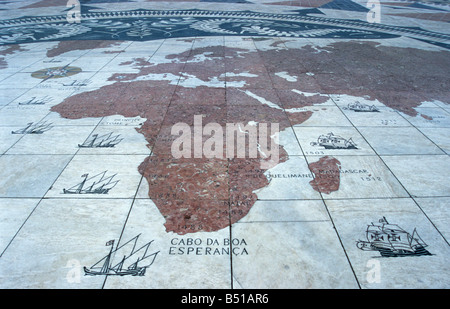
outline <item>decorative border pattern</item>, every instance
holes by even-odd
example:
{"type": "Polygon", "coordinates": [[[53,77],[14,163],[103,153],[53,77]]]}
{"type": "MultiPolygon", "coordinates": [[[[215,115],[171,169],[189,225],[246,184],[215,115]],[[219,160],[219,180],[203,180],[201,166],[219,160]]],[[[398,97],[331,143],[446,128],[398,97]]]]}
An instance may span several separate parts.
{"type": "Polygon", "coordinates": [[[310,10],[301,10],[296,14],[283,14],[263,13],[247,11],[215,11],[194,9],[190,10],[151,10],[139,9],[127,11],[89,12],[81,14],[81,23],[68,23],[65,15],[26,17],[0,21],[0,45],[62,40],[90,40],[90,39],[143,41],[179,37],[226,35],[237,36],[305,37],[310,38],[342,38],[375,39],[405,36],[425,41],[449,48],[450,35],[426,30],[419,28],[394,26],[357,20],[340,19],[314,16],[309,16],[310,10]]]}

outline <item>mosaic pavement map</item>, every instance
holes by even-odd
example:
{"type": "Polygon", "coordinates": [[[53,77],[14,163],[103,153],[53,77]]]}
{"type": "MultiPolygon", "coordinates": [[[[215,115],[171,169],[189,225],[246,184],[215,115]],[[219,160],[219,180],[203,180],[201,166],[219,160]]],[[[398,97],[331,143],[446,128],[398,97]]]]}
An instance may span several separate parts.
{"type": "Polygon", "coordinates": [[[364,1],[360,0],[230,1],[78,1],[26,0],[0,2],[0,288],[215,288],[233,289],[264,288],[449,288],[450,152],[450,56],[450,8],[445,1],[364,1]]]}

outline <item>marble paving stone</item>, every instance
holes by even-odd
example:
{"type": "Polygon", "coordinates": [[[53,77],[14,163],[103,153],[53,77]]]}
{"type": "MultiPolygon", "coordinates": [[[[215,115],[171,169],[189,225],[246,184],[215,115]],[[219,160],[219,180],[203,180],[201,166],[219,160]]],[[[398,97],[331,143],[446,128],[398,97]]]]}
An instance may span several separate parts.
{"type": "Polygon", "coordinates": [[[109,156],[87,155],[76,155],[64,170],[45,197],[62,198],[82,198],[80,199],[99,198],[109,199],[116,198],[132,198],[135,196],[137,189],[142,177],[138,172],[137,168],[145,159],[146,155],[115,155],[109,156]],[[96,189],[101,185],[100,189],[111,189],[108,191],[97,191],[93,193],[91,189],[96,189]],[[77,191],[82,183],[81,191],[77,191]],[[64,189],[70,191],[64,194],[64,189]],[[87,181],[83,183],[86,178],[87,181]]]}
{"type": "MultiPolygon", "coordinates": [[[[261,98],[279,106],[282,106],[276,91],[272,89],[252,88],[247,88],[245,91],[239,88],[226,88],[226,104],[231,105],[247,106],[252,105],[259,105],[263,104],[258,100],[258,97],[261,101],[261,98]]],[[[245,72],[243,75],[247,75],[245,72]]]]}
{"type": "Polygon", "coordinates": [[[98,46],[98,41],[91,42],[91,41],[86,42],[75,40],[68,41],[59,41],[58,43],[52,42],[46,42],[49,44],[43,46],[39,46],[39,48],[35,48],[32,50],[35,54],[46,56],[52,59],[60,56],[76,58],[80,57],[89,53],[89,48],[93,47],[98,46]]]}
{"type": "Polygon", "coordinates": [[[12,75],[2,80],[1,84],[0,85],[0,89],[18,88],[18,81],[20,81],[20,87],[27,88],[31,88],[37,85],[42,82],[42,79],[33,78],[30,73],[20,73],[20,72],[12,75]]]}
{"type": "Polygon", "coordinates": [[[209,51],[202,54],[195,54],[188,57],[183,70],[187,73],[193,74],[197,74],[203,72],[213,75],[218,75],[226,73],[224,54],[223,47],[219,46],[211,46],[209,47],[204,47],[205,49],[214,50],[213,52],[209,51]]]}
{"type": "Polygon", "coordinates": [[[370,106],[374,105],[378,110],[378,112],[356,112],[348,108],[348,104],[343,105],[338,104],[345,115],[351,122],[354,126],[359,128],[368,126],[383,127],[408,127],[412,125],[401,115],[396,111],[392,109],[385,106],[379,106],[375,104],[373,102],[362,103],[370,106]]]}
{"type": "MultiPolygon", "coordinates": [[[[400,126],[402,127],[411,125],[399,112],[385,105],[378,100],[373,98],[376,95],[372,94],[370,96],[359,96],[341,95],[331,94],[330,97],[338,105],[354,126],[358,127],[373,126],[380,126],[395,127],[400,126]],[[353,110],[353,104],[360,104],[365,111],[368,108],[372,108],[377,111],[370,111],[362,112],[353,110]]],[[[360,111],[360,108],[356,109],[360,111]]]]}
{"type": "Polygon", "coordinates": [[[441,198],[415,198],[415,200],[419,206],[438,230],[449,243],[450,237],[450,231],[448,223],[449,222],[448,209],[450,206],[450,197],[443,197],[441,198]]]}
{"type": "Polygon", "coordinates": [[[15,134],[11,134],[11,130],[12,131],[19,129],[18,127],[14,127],[0,126],[0,138],[2,142],[0,145],[0,154],[3,154],[19,140],[23,137],[23,135],[15,134]]]}
{"type": "MultiPolygon", "coordinates": [[[[9,89],[4,89],[0,90],[0,109],[9,104],[10,102],[19,97],[28,91],[30,90],[26,88],[11,88],[9,89]]],[[[5,76],[10,76],[10,74],[6,74],[5,76]]]]}
{"type": "MultiPolygon", "coordinates": [[[[402,185],[391,172],[378,156],[331,156],[337,160],[338,169],[327,166],[326,165],[322,168],[318,168],[314,175],[318,182],[329,180],[330,190],[326,184],[322,194],[323,199],[362,198],[379,198],[384,197],[388,198],[407,197],[408,193],[403,189],[402,185]]],[[[315,162],[320,162],[321,157],[315,156],[306,156],[310,167],[315,162]]]]}
{"type": "Polygon", "coordinates": [[[258,200],[247,215],[237,222],[242,223],[269,222],[305,222],[312,221],[314,222],[329,221],[330,219],[328,215],[324,204],[322,200],[272,200],[268,201],[264,200],[258,200]]]}
{"type": "Polygon", "coordinates": [[[450,142],[448,138],[449,135],[450,137],[450,129],[448,128],[420,128],[420,131],[428,138],[433,142],[445,152],[450,155],[450,142]]]}
{"type": "Polygon", "coordinates": [[[2,198],[0,201],[0,228],[1,232],[0,235],[0,255],[3,253],[9,244],[21,227],[25,221],[39,203],[40,199],[16,199],[2,198]]]}
{"type": "Polygon", "coordinates": [[[110,55],[106,54],[102,57],[91,57],[87,55],[86,55],[75,60],[70,63],[71,66],[81,67],[83,71],[90,72],[88,71],[96,72],[107,66],[112,59],[114,59],[115,55],[110,55]]]}
{"type": "Polygon", "coordinates": [[[86,73],[82,72],[73,78],[48,80],[44,82],[37,85],[29,91],[31,95],[35,93],[37,94],[47,96],[53,99],[48,103],[50,106],[59,104],[66,98],[74,93],[78,91],[85,91],[89,89],[94,87],[92,80],[92,73],[86,73]],[[53,95],[49,96],[50,92],[53,95]]]}
{"type": "Polygon", "coordinates": [[[84,276],[83,267],[89,267],[107,255],[110,247],[105,245],[108,241],[118,239],[131,206],[132,200],[121,199],[117,200],[105,200],[91,199],[87,200],[73,199],[66,199],[62,201],[58,199],[46,199],[41,202],[14,239],[0,260],[0,287],[5,288],[36,288],[40,289],[63,288],[73,289],[88,288],[101,288],[105,279],[103,276],[84,276]]]}
{"type": "Polygon", "coordinates": [[[190,139],[181,145],[190,147],[189,156],[194,158],[196,140],[199,136],[201,140],[201,152],[203,157],[216,158],[233,158],[237,156],[241,156],[241,152],[245,153],[245,158],[263,158],[273,152],[274,156],[280,156],[285,153],[296,156],[303,154],[296,137],[291,127],[288,127],[282,130],[265,123],[255,124],[248,122],[220,124],[215,122],[203,124],[209,126],[213,126],[217,129],[211,132],[205,126],[202,132],[196,132],[192,126],[189,130],[177,131],[176,126],[162,126],[156,134],[148,137],[148,146],[153,149],[153,153],[168,155],[173,154],[177,146],[180,147],[180,138],[190,136],[190,139]],[[266,138],[266,151],[261,148],[261,139],[266,138]],[[262,132],[261,128],[267,126],[267,134],[262,132]],[[234,151],[231,155],[226,150],[234,151]],[[241,143],[245,143],[243,148],[241,143]],[[278,151],[277,155],[274,151],[278,151]]]}
{"type": "Polygon", "coordinates": [[[70,160],[72,156],[68,155],[4,155],[0,157],[0,168],[4,176],[0,180],[0,197],[35,197],[39,198],[43,197],[53,184],[56,179],[70,160]]]}
{"type": "Polygon", "coordinates": [[[10,155],[19,154],[33,155],[38,154],[65,155],[75,154],[79,150],[77,142],[77,137],[81,137],[81,140],[90,134],[94,128],[89,126],[53,126],[52,129],[42,134],[26,134],[5,153],[10,155]]]}
{"type": "Polygon", "coordinates": [[[315,78],[313,73],[309,72],[308,68],[301,67],[295,67],[295,69],[289,69],[293,73],[289,74],[281,68],[274,66],[270,75],[274,88],[279,89],[301,89],[308,92],[320,92],[321,88],[320,84],[315,78]]]}
{"type": "Polygon", "coordinates": [[[88,126],[90,127],[98,125],[103,119],[102,117],[87,117],[80,119],[70,119],[61,117],[58,113],[53,112],[49,112],[42,120],[52,124],[52,125],[60,127],[71,126],[88,126]]]}
{"type": "Polygon", "coordinates": [[[279,163],[278,165],[268,170],[264,173],[268,180],[269,184],[255,192],[260,200],[310,199],[316,199],[320,198],[319,192],[314,191],[310,183],[313,179],[313,177],[303,156],[292,156],[285,162],[279,163]]]}
{"type": "Polygon", "coordinates": [[[105,125],[100,125],[96,128],[84,139],[80,137],[77,147],[79,148],[78,154],[94,155],[92,154],[101,155],[113,155],[120,154],[122,155],[127,154],[131,155],[140,154],[150,154],[150,149],[146,146],[146,142],[144,136],[138,133],[136,127],[127,125],[110,127],[105,125]]]}
{"type": "Polygon", "coordinates": [[[3,73],[1,74],[0,75],[0,81],[1,81],[8,77],[12,75],[14,73],[3,73]]]}
{"type": "MultiPolygon", "coordinates": [[[[305,107],[301,108],[302,111],[311,112],[313,113],[308,119],[303,122],[299,124],[294,125],[294,127],[317,127],[321,126],[328,127],[339,127],[352,126],[351,122],[348,120],[338,107],[318,104],[311,107],[305,107]]],[[[292,114],[290,109],[285,109],[289,117],[292,114]]],[[[297,109],[293,109],[294,111],[297,109]]]]}
{"type": "Polygon", "coordinates": [[[127,65],[128,63],[131,64],[135,63],[135,60],[138,59],[142,58],[146,60],[150,58],[151,57],[138,57],[136,54],[135,56],[131,55],[128,56],[124,55],[117,55],[117,56],[110,60],[106,65],[101,68],[101,72],[114,72],[110,74],[117,73],[137,73],[139,70],[139,66],[137,63],[134,65],[127,65]]]}
{"type": "Polygon", "coordinates": [[[152,55],[161,48],[162,44],[166,44],[166,41],[154,41],[140,42],[134,41],[126,47],[125,51],[125,55],[129,55],[134,54],[142,56],[143,55],[147,55],[151,56],[152,55]]]}
{"type": "MultiPolygon", "coordinates": [[[[80,87],[70,86],[66,83],[67,87],[62,84],[58,85],[58,88],[53,87],[46,85],[40,84],[17,97],[8,104],[10,107],[15,106],[27,107],[45,105],[46,107],[50,107],[56,105],[60,103],[69,96],[80,87]]],[[[10,90],[7,91],[9,94],[10,90]]]]}
{"type": "Polygon", "coordinates": [[[12,104],[6,106],[0,110],[0,120],[1,126],[10,126],[25,127],[29,122],[38,123],[49,114],[48,107],[41,105],[26,105],[12,104]]]}
{"type": "Polygon", "coordinates": [[[108,44],[104,47],[97,47],[93,49],[89,50],[86,54],[83,55],[90,57],[104,57],[105,55],[109,55],[118,56],[124,53],[128,47],[132,44],[132,42],[124,41],[114,41],[112,44],[107,41],[105,42],[100,43],[103,44],[108,44]]]}
{"type": "MultiPolygon", "coordinates": [[[[133,117],[125,117],[121,115],[110,115],[112,116],[107,116],[102,118],[98,125],[104,129],[110,128],[109,129],[117,128],[119,129],[123,127],[131,127],[136,130],[137,130],[142,127],[146,120],[146,118],[143,118],[139,116],[133,117]]],[[[162,117],[165,115],[163,114],[159,115],[158,116],[162,117]]],[[[153,118],[157,118],[159,117],[155,117],[153,118]]]]}
{"type": "Polygon", "coordinates": [[[276,89],[277,94],[279,97],[282,107],[286,109],[286,111],[293,113],[302,109],[300,108],[310,107],[314,107],[314,105],[325,106],[336,106],[335,102],[327,95],[323,95],[319,92],[314,91],[312,92],[305,91],[301,91],[297,89],[276,89]]]}
{"type": "Polygon", "coordinates": [[[241,37],[225,36],[224,39],[224,46],[227,47],[239,48],[245,50],[256,50],[256,47],[252,39],[247,37],[241,37]]]}
{"type": "Polygon", "coordinates": [[[65,90],[63,89],[78,91],[91,88],[97,88],[103,86],[107,80],[110,75],[106,75],[103,79],[100,73],[90,71],[86,71],[81,67],[77,67],[82,69],[81,72],[74,75],[60,78],[51,78],[47,80],[36,86],[36,88],[42,88],[46,89],[48,88],[52,89],[55,88],[59,90],[65,90]],[[99,73],[99,79],[93,78],[99,73]],[[83,86],[76,86],[80,84],[83,86]]]}
{"type": "Polygon", "coordinates": [[[450,193],[450,187],[447,180],[447,176],[450,171],[450,158],[446,155],[413,155],[411,156],[382,156],[383,160],[409,193],[413,196],[421,197],[442,196],[448,196],[450,193]]]}
{"type": "Polygon", "coordinates": [[[287,128],[283,130],[278,134],[278,138],[273,139],[277,144],[281,145],[288,155],[292,156],[296,156],[303,155],[303,153],[299,143],[298,142],[295,134],[292,128],[287,128]]]}
{"type": "Polygon", "coordinates": [[[237,52],[232,45],[225,51],[225,66],[227,74],[227,81],[234,80],[235,76],[233,74],[252,74],[252,77],[257,77],[255,75],[263,74],[263,73],[267,74],[265,63],[259,54],[249,47],[250,48],[245,47],[245,49],[239,47],[239,43],[237,46],[237,52]],[[241,58],[245,58],[247,60],[243,63],[241,58]]]}
{"type": "Polygon", "coordinates": [[[345,111],[344,107],[348,107],[349,104],[352,104],[358,101],[360,103],[366,105],[370,105],[368,106],[374,105],[377,107],[382,107],[385,105],[379,101],[378,100],[373,98],[373,93],[370,93],[370,95],[364,95],[360,96],[338,93],[334,94],[332,93],[328,95],[330,96],[330,98],[339,106],[345,111]]]}
{"type": "Polygon", "coordinates": [[[357,283],[330,221],[317,222],[313,221],[307,222],[279,222],[257,223],[237,223],[232,226],[232,237],[238,240],[236,245],[237,249],[245,241],[245,247],[249,254],[244,254],[233,256],[233,287],[237,289],[262,289],[281,288],[294,289],[303,288],[358,288],[357,283]]]}
{"type": "Polygon", "coordinates": [[[375,155],[374,151],[361,135],[355,128],[351,127],[300,127],[294,126],[293,129],[306,156],[307,155],[333,155],[343,156],[348,155],[352,156],[359,155],[375,155]],[[342,148],[330,148],[328,149],[324,146],[319,144],[319,137],[323,135],[327,136],[330,133],[346,140],[341,140],[341,144],[345,144],[346,141],[352,141],[356,145],[356,149],[348,144],[342,148]]]}
{"type": "Polygon", "coordinates": [[[421,108],[416,108],[418,115],[415,117],[407,116],[404,117],[411,122],[414,126],[419,127],[450,127],[450,113],[441,108],[429,108],[425,107],[421,108]]]}
{"type": "Polygon", "coordinates": [[[215,105],[220,106],[226,104],[225,88],[219,88],[201,87],[191,88],[177,87],[173,95],[171,100],[171,104],[176,105],[188,105],[192,104],[201,105],[215,105]]]}
{"type": "MultiPolygon", "coordinates": [[[[261,70],[259,71],[250,70],[250,74],[257,75],[246,79],[244,88],[252,88],[269,89],[273,87],[272,81],[271,81],[269,73],[263,70],[265,69],[261,68],[255,68],[261,70]]],[[[226,74],[226,86],[231,85],[234,80],[238,79],[234,76],[230,75],[230,74],[226,74]]],[[[230,71],[226,70],[227,73],[230,71]]],[[[245,72],[244,68],[243,71],[245,72]]]]}
{"type": "Polygon", "coordinates": [[[389,128],[385,127],[360,127],[359,131],[373,148],[379,155],[399,155],[403,154],[407,155],[414,154],[444,154],[444,152],[440,149],[429,139],[420,132],[420,131],[413,127],[393,127],[389,128]]]}
{"type": "Polygon", "coordinates": [[[11,59],[6,59],[7,65],[6,67],[2,69],[2,73],[15,73],[25,69],[29,66],[33,65],[36,62],[43,57],[34,57],[27,55],[28,56],[15,57],[11,59]]]}
{"type": "MultiPolygon", "coordinates": [[[[54,57],[50,59],[46,57],[45,56],[36,61],[22,69],[18,72],[27,73],[32,73],[46,68],[55,67],[62,67],[70,65],[80,57],[78,56],[73,57],[61,55],[60,56],[54,57]]],[[[17,57],[17,61],[18,60],[23,57],[17,57]]]]}
{"type": "Polygon", "coordinates": [[[218,88],[226,88],[226,80],[224,79],[221,80],[217,78],[217,76],[211,74],[211,72],[189,72],[181,71],[179,80],[175,79],[173,80],[178,80],[178,85],[182,87],[191,88],[195,88],[199,86],[204,86],[218,88]]]}
{"type": "Polygon", "coordinates": [[[443,102],[441,101],[436,100],[432,102],[435,104],[435,105],[445,109],[449,109],[450,107],[450,103],[443,102]]]}
{"type": "Polygon", "coordinates": [[[215,232],[198,232],[194,234],[178,235],[164,230],[164,219],[150,199],[135,200],[121,239],[121,243],[139,235],[139,241],[142,245],[153,240],[147,254],[157,253],[152,265],[146,271],[146,276],[108,277],[104,288],[140,288],[184,288],[188,287],[194,289],[223,288],[227,289],[231,287],[230,276],[231,266],[230,261],[231,255],[230,250],[231,245],[229,240],[230,236],[229,227],[215,232]]]}
{"type": "MultiPolygon", "coordinates": [[[[412,199],[406,198],[402,199],[365,199],[343,200],[331,200],[326,202],[337,231],[348,256],[349,260],[362,288],[379,289],[394,288],[448,288],[449,282],[447,278],[449,246],[412,199]],[[432,255],[417,255],[382,257],[378,251],[363,251],[356,246],[357,241],[370,241],[372,237],[366,238],[366,230],[370,224],[381,224],[377,222],[384,217],[390,225],[394,225],[412,235],[415,228],[421,239],[428,245],[425,249],[432,255]]],[[[408,237],[403,232],[397,236],[408,237]]]]}

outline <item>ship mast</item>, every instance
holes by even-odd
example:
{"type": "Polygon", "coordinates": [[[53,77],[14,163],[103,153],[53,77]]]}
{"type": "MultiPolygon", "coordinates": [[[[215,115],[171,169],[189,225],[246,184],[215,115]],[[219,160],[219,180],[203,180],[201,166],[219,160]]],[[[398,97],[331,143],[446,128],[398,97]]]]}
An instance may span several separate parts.
{"type": "Polygon", "coordinates": [[[108,246],[110,242],[111,242],[111,249],[105,260],[105,261],[100,271],[101,274],[106,274],[108,273],[111,259],[111,256],[113,252],[114,242],[114,240],[111,241],[107,243],[108,246]]]}

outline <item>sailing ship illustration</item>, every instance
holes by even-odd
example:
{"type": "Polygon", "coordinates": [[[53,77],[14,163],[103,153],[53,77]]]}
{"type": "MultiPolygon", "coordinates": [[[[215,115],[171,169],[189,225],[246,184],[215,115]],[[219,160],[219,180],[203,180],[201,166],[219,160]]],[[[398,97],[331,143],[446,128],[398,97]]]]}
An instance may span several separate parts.
{"type": "Polygon", "coordinates": [[[62,83],[63,86],[74,86],[79,87],[86,86],[91,83],[92,83],[92,81],[88,79],[86,79],[82,81],[75,80],[68,84],[62,83]]]}
{"type": "Polygon", "coordinates": [[[347,110],[352,110],[356,112],[379,112],[379,109],[374,105],[370,105],[361,103],[358,101],[357,101],[353,103],[349,103],[348,106],[343,108],[343,109],[347,110]]]}
{"type": "Polygon", "coordinates": [[[35,124],[33,122],[29,122],[26,127],[18,130],[12,131],[10,132],[13,134],[41,134],[51,129],[52,128],[52,124],[51,123],[43,122],[39,122],[35,124]]]}
{"type": "Polygon", "coordinates": [[[373,223],[367,227],[366,234],[367,241],[358,240],[356,244],[357,248],[366,251],[377,251],[384,257],[397,257],[410,256],[433,255],[426,249],[427,245],[418,234],[415,228],[412,234],[410,234],[396,224],[390,224],[385,217],[379,220],[379,224],[375,224],[373,223]]]}
{"type": "Polygon", "coordinates": [[[140,234],[139,234],[121,246],[117,246],[114,250],[114,240],[111,240],[106,243],[106,246],[112,246],[108,254],[89,268],[85,267],[84,268],[85,275],[94,276],[98,275],[111,276],[123,276],[127,275],[136,276],[144,276],[147,268],[149,268],[154,262],[159,251],[150,253],[149,250],[153,240],[138,248],[137,249],[137,244],[140,234]]]}
{"type": "Polygon", "coordinates": [[[94,134],[87,139],[86,141],[81,144],[78,144],[78,147],[83,148],[111,148],[120,143],[123,139],[124,138],[119,138],[121,134],[113,136],[113,132],[99,136],[98,134],[94,134]]]}
{"type": "Polygon", "coordinates": [[[22,105],[42,105],[51,101],[53,99],[50,97],[46,96],[41,99],[37,99],[36,97],[33,97],[29,100],[25,102],[20,102],[17,104],[22,105]]]}
{"type": "Polygon", "coordinates": [[[311,146],[322,146],[326,148],[324,149],[358,149],[352,139],[353,138],[347,139],[337,135],[334,135],[332,132],[325,135],[320,135],[317,140],[317,142],[310,142],[311,146]]]}
{"type": "Polygon", "coordinates": [[[113,180],[117,174],[110,176],[106,177],[107,170],[96,175],[91,177],[87,174],[82,175],[83,181],[76,185],[68,189],[63,189],[63,194],[107,194],[114,187],[115,187],[120,180],[113,180]]]}

